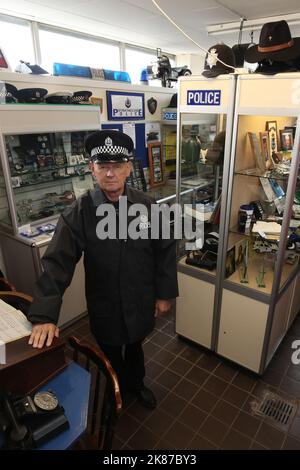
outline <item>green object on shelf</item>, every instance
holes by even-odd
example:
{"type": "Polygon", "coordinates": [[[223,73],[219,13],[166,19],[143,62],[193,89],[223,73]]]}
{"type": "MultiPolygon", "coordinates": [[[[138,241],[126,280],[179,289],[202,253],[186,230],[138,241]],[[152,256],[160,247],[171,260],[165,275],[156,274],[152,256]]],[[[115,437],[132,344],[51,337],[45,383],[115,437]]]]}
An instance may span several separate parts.
{"type": "Polygon", "coordinates": [[[239,271],[240,277],[240,282],[243,283],[247,283],[249,282],[248,277],[248,268],[245,264],[244,266],[241,266],[239,271]]]}
{"type": "Polygon", "coordinates": [[[267,287],[264,281],[264,277],[266,273],[265,267],[263,263],[260,269],[258,277],[256,277],[256,280],[258,287],[263,288],[267,287]]]}

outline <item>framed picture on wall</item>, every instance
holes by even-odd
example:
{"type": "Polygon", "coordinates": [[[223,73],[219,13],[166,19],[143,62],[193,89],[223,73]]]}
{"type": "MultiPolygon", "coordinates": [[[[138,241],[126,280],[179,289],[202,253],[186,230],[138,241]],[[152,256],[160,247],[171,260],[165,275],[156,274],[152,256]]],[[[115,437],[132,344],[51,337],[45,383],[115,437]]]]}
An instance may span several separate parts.
{"type": "Polygon", "coordinates": [[[284,151],[292,150],[293,148],[293,132],[289,130],[284,130],[286,129],[278,131],[280,132],[280,139],[281,149],[284,151]]]}
{"type": "Polygon", "coordinates": [[[149,169],[150,185],[151,187],[158,186],[164,184],[163,168],[162,147],[161,142],[156,142],[150,143],[149,141],[148,146],[149,169]]]}
{"type": "Polygon", "coordinates": [[[117,91],[106,91],[107,102],[107,106],[108,120],[115,121],[145,120],[144,93],[121,92],[117,91]]]}

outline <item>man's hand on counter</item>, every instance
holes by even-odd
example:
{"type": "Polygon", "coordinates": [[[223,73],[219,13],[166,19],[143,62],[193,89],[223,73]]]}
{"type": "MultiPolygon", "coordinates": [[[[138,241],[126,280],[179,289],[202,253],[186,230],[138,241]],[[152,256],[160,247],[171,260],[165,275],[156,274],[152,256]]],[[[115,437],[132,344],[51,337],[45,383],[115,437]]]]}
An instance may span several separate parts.
{"type": "Polygon", "coordinates": [[[37,324],[33,325],[32,332],[28,344],[31,345],[35,348],[42,348],[46,341],[46,346],[50,346],[52,344],[54,336],[59,338],[59,328],[55,325],[51,323],[45,323],[43,324],[37,324]]]}

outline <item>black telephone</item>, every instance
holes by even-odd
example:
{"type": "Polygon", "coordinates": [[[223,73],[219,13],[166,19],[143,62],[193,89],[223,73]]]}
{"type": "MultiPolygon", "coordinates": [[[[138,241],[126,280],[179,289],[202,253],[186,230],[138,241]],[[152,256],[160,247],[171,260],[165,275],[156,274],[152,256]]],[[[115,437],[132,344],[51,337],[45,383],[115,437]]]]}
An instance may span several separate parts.
{"type": "Polygon", "coordinates": [[[5,448],[10,449],[29,449],[38,447],[52,437],[63,431],[69,427],[69,423],[64,413],[64,409],[60,406],[57,398],[52,391],[41,391],[32,395],[20,395],[9,393],[2,393],[0,399],[0,430],[5,431],[5,448]]]}

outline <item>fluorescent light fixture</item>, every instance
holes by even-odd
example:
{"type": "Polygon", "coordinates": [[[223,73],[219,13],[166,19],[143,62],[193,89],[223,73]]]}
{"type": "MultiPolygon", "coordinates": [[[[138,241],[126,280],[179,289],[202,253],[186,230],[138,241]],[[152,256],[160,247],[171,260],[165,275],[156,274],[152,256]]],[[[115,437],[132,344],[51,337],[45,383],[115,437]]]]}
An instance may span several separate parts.
{"type": "MultiPolygon", "coordinates": [[[[290,26],[295,25],[300,25],[300,16],[299,12],[294,14],[282,15],[262,18],[250,20],[244,20],[243,27],[243,31],[251,30],[250,31],[260,30],[265,23],[283,20],[286,20],[290,26]]],[[[233,33],[240,31],[240,22],[230,22],[232,23],[227,23],[215,25],[207,26],[207,31],[209,35],[221,35],[233,33]]]]}

